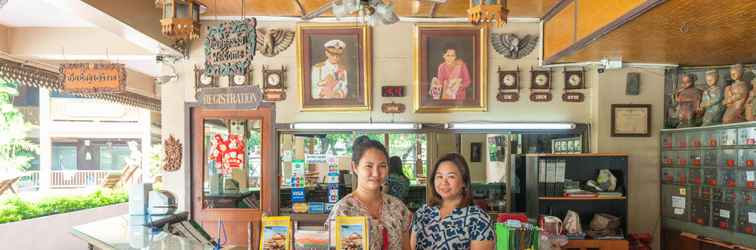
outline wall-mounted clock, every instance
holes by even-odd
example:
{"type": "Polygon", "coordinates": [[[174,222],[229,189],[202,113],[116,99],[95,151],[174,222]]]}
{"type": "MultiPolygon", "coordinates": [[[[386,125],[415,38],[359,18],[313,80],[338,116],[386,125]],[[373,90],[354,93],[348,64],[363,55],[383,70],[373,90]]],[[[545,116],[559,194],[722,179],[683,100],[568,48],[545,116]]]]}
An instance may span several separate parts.
{"type": "Polygon", "coordinates": [[[252,76],[254,71],[254,67],[250,66],[245,74],[238,74],[230,75],[229,78],[229,87],[234,87],[249,86],[253,85],[253,78],[252,76]]]}
{"type": "Polygon", "coordinates": [[[516,71],[504,71],[500,70],[498,71],[499,79],[499,89],[500,91],[505,90],[518,90],[519,88],[519,71],[515,70],[516,71]]]}
{"type": "Polygon", "coordinates": [[[268,101],[276,101],[285,100],[286,80],[286,72],[287,70],[285,66],[283,66],[279,69],[271,69],[266,66],[263,66],[263,83],[264,99],[268,101]]]}
{"type": "Polygon", "coordinates": [[[585,87],[584,73],[581,69],[581,71],[564,71],[565,87],[565,89],[584,89],[585,87]]]}
{"type": "Polygon", "coordinates": [[[532,70],[531,73],[531,89],[542,89],[546,90],[551,89],[551,71],[541,70],[532,70]]]}
{"type": "Polygon", "coordinates": [[[198,91],[203,88],[217,88],[219,85],[219,77],[215,76],[211,76],[206,73],[204,69],[196,67],[195,66],[194,72],[195,70],[195,87],[197,91],[198,91]]]}

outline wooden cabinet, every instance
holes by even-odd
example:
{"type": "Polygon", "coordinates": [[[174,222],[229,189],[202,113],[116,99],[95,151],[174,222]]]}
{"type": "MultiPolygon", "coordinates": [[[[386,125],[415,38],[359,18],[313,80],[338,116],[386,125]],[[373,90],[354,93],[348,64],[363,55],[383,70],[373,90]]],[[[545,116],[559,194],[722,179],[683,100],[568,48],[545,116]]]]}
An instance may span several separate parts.
{"type": "Polygon", "coordinates": [[[568,250],[612,250],[629,249],[629,242],[626,240],[570,240],[567,245],[561,249],[568,250]]]}

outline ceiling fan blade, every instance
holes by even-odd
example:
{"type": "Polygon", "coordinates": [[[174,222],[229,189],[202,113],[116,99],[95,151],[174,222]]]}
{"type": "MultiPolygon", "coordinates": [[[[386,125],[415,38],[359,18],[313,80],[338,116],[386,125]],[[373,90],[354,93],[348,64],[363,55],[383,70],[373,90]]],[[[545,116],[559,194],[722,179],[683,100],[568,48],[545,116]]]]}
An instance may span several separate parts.
{"type": "Polygon", "coordinates": [[[303,16],[302,17],[303,20],[309,20],[321,15],[332,9],[333,4],[338,0],[332,0],[322,5],[317,9],[311,12],[307,13],[307,15],[303,16]]]}

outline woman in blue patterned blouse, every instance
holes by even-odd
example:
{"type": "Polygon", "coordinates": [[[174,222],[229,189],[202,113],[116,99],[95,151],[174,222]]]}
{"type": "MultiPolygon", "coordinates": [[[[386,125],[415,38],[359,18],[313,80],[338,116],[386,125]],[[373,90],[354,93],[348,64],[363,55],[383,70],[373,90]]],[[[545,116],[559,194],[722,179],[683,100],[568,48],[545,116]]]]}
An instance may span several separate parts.
{"type": "Polygon", "coordinates": [[[433,187],[432,196],[428,204],[420,208],[415,214],[412,225],[411,242],[412,249],[454,250],[463,249],[471,249],[475,250],[484,249],[489,250],[494,248],[494,233],[492,229],[490,217],[485,211],[473,204],[470,175],[469,168],[465,160],[460,154],[450,153],[440,158],[430,173],[430,183],[433,187]]]}

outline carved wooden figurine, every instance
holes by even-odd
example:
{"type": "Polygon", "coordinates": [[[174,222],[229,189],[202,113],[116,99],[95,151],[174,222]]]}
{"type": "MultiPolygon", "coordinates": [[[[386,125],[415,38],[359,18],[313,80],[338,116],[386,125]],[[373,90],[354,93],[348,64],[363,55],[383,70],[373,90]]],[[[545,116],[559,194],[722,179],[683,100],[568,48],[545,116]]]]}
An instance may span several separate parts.
{"type": "Polygon", "coordinates": [[[753,88],[754,85],[756,85],[756,79],[752,79],[750,88],[751,86],[751,91],[745,105],[745,114],[746,120],[751,121],[752,121],[756,120],[756,99],[756,88],[753,88]]]}
{"type": "Polygon", "coordinates": [[[716,70],[708,70],[705,75],[705,80],[708,87],[703,93],[702,100],[699,112],[704,112],[702,125],[704,126],[720,124],[725,110],[722,104],[724,98],[722,88],[719,87],[718,82],[718,75],[716,70]]]}
{"type": "Polygon", "coordinates": [[[737,64],[730,67],[730,73],[731,77],[735,82],[725,88],[725,98],[723,104],[726,108],[725,114],[722,119],[722,123],[736,123],[745,121],[744,116],[744,107],[749,94],[749,86],[742,80],[743,70],[743,65],[737,64]]]}
{"type": "Polygon", "coordinates": [[[680,89],[675,93],[675,100],[677,103],[677,111],[676,115],[678,119],[678,128],[697,126],[698,117],[698,112],[702,96],[702,91],[694,86],[695,76],[690,74],[682,76],[682,81],[680,89]]]}

